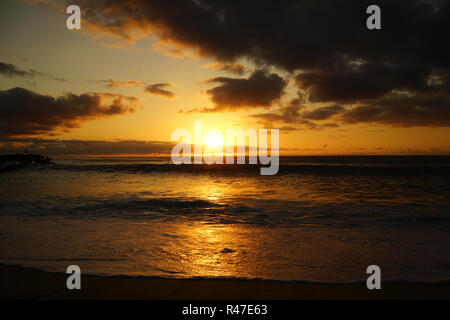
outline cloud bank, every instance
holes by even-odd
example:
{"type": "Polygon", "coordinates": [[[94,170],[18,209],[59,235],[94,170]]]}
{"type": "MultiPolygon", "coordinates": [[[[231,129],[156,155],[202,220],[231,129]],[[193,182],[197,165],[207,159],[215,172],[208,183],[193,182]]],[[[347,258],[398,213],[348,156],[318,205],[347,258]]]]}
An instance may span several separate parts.
{"type": "Polygon", "coordinates": [[[44,95],[22,88],[18,87],[4,91],[0,90],[0,137],[16,136],[21,135],[37,135],[51,132],[57,130],[68,130],[79,127],[82,122],[97,119],[123,114],[135,112],[139,105],[137,99],[133,97],[128,97],[116,94],[100,93],[84,93],[79,95],[71,93],[68,93],[59,97],[53,97],[49,95],[44,95]]]}
{"type": "Polygon", "coordinates": [[[174,144],[173,142],[155,141],[121,140],[110,141],[94,140],[66,140],[52,139],[30,138],[4,138],[0,140],[0,153],[5,154],[21,153],[25,148],[29,152],[52,156],[85,155],[126,155],[164,154],[169,155],[174,144]]]}
{"type": "MultiPolygon", "coordinates": [[[[297,88],[306,95],[305,105],[311,107],[316,103],[326,103],[330,106],[342,106],[344,110],[334,109],[333,120],[348,123],[371,122],[397,126],[448,126],[450,94],[449,88],[450,68],[450,2],[442,0],[378,0],[377,5],[382,9],[382,29],[373,31],[366,28],[366,8],[373,3],[365,0],[338,1],[295,0],[278,2],[260,0],[243,2],[195,0],[190,1],[138,0],[102,0],[94,1],[80,0],[78,5],[95,14],[87,14],[87,25],[96,32],[111,35],[130,43],[139,37],[152,34],[163,44],[170,44],[180,51],[192,51],[198,56],[215,60],[223,65],[232,64],[243,58],[259,66],[277,68],[295,75],[297,88]]],[[[199,111],[212,112],[239,109],[242,104],[251,107],[268,105],[275,99],[280,88],[279,83],[269,95],[263,90],[264,86],[258,87],[260,97],[256,97],[246,79],[214,78],[221,85],[208,91],[215,108],[199,111]],[[248,96],[243,95],[242,90],[247,90],[248,96]]],[[[310,116],[318,118],[319,111],[310,110],[310,116]]]]}

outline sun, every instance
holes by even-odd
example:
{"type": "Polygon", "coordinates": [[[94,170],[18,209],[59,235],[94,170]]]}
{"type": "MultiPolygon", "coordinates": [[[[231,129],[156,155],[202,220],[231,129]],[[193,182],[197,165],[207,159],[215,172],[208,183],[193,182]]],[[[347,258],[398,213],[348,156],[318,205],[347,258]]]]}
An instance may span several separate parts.
{"type": "Polygon", "coordinates": [[[203,144],[206,145],[213,147],[219,147],[223,146],[224,142],[223,136],[222,135],[219,130],[213,129],[205,133],[203,141],[203,144]]]}

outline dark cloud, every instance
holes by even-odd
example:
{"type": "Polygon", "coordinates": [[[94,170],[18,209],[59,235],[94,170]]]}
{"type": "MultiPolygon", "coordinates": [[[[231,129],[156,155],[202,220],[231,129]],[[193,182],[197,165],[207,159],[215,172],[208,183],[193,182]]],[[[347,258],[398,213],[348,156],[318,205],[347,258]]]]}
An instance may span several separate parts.
{"type": "Polygon", "coordinates": [[[28,152],[42,154],[51,156],[70,155],[127,155],[162,154],[170,154],[174,144],[173,142],[155,141],[122,140],[108,141],[84,140],[65,140],[51,139],[29,138],[2,138],[0,141],[0,153],[5,154],[13,154],[17,152],[22,152],[26,148],[28,152]]]}
{"type": "Polygon", "coordinates": [[[26,78],[44,77],[49,78],[56,81],[66,82],[67,80],[63,78],[57,77],[48,73],[45,73],[33,70],[24,70],[12,64],[5,63],[0,61],[0,74],[10,78],[15,77],[28,77],[26,78]]]}
{"type": "Polygon", "coordinates": [[[357,0],[342,1],[336,0],[319,1],[313,0],[294,0],[277,3],[262,0],[237,3],[232,1],[182,0],[168,2],[163,0],[99,0],[95,1],[81,0],[77,3],[86,10],[89,24],[99,30],[130,40],[137,30],[153,32],[159,39],[195,49],[203,56],[211,56],[220,61],[232,61],[240,57],[247,57],[289,70],[318,68],[327,65],[332,65],[337,56],[341,54],[370,61],[404,62],[404,56],[409,63],[429,60],[428,65],[439,66],[448,66],[449,44],[445,41],[450,25],[448,19],[450,6],[447,0],[379,0],[376,4],[382,8],[382,30],[369,31],[365,26],[366,8],[373,2],[357,0]]]}
{"type": "Polygon", "coordinates": [[[283,123],[287,124],[298,123],[300,122],[301,115],[299,111],[300,110],[300,106],[293,105],[289,105],[281,108],[276,112],[269,112],[256,114],[249,116],[256,119],[263,123],[283,123]]]}
{"type": "Polygon", "coordinates": [[[335,127],[339,125],[328,123],[318,123],[314,121],[328,119],[346,110],[338,105],[321,107],[310,110],[304,104],[304,97],[299,93],[297,98],[291,99],[288,104],[283,105],[277,110],[274,112],[269,112],[250,115],[250,117],[255,119],[260,123],[272,127],[277,124],[288,125],[281,128],[285,131],[299,130],[305,127],[311,129],[319,129],[335,127]]]}
{"type": "Polygon", "coordinates": [[[140,81],[126,80],[128,81],[117,81],[110,79],[104,79],[106,80],[102,80],[96,81],[99,83],[111,88],[111,87],[130,86],[138,86],[142,84],[142,82],[140,81]]]}
{"type": "Polygon", "coordinates": [[[0,74],[1,74],[7,77],[17,77],[15,76],[22,77],[31,77],[31,78],[36,76],[40,73],[35,72],[37,71],[29,70],[30,71],[23,70],[17,67],[12,64],[8,64],[3,62],[0,62],[0,74]]]}
{"type": "Polygon", "coordinates": [[[394,95],[370,102],[370,104],[365,104],[348,110],[342,113],[341,120],[347,123],[380,123],[395,126],[401,126],[405,127],[414,126],[450,126],[450,100],[448,96],[431,97],[424,95],[411,96],[399,95],[394,95]]]}
{"type": "Polygon", "coordinates": [[[170,98],[174,97],[176,95],[174,93],[164,88],[169,87],[172,85],[169,83],[155,83],[157,84],[152,84],[145,87],[144,92],[165,97],[170,98]]]}
{"type": "Polygon", "coordinates": [[[135,111],[138,104],[137,98],[131,97],[126,97],[121,95],[102,93],[85,93],[78,95],[71,93],[66,94],[56,98],[49,95],[42,95],[29,90],[17,87],[6,91],[0,91],[0,130],[0,136],[34,135],[52,132],[58,129],[69,129],[79,127],[81,122],[135,111]]]}
{"type": "Polygon", "coordinates": [[[248,79],[242,79],[222,77],[218,77],[207,80],[207,83],[219,83],[220,85],[211,89],[207,90],[209,96],[215,107],[196,110],[199,112],[221,112],[227,110],[235,110],[244,108],[261,107],[269,107],[283,95],[287,82],[277,74],[273,73],[269,74],[266,70],[257,70],[248,79]]]}
{"type": "Polygon", "coordinates": [[[291,102],[288,106],[283,106],[276,112],[270,112],[251,115],[249,117],[254,119],[258,122],[266,127],[276,127],[280,124],[279,129],[286,132],[305,129],[316,130],[320,130],[328,128],[336,128],[340,126],[335,123],[318,123],[309,119],[318,120],[322,120],[327,119],[333,115],[338,113],[337,110],[337,106],[319,108],[311,111],[300,112],[305,106],[296,105],[291,102]],[[313,114],[311,118],[307,118],[309,114],[313,114]]]}
{"type": "Polygon", "coordinates": [[[225,71],[239,75],[243,75],[247,70],[247,69],[244,65],[236,63],[230,63],[215,62],[204,65],[205,68],[213,69],[214,70],[225,71]]]}
{"type": "Polygon", "coordinates": [[[323,120],[328,119],[333,116],[345,110],[342,106],[336,105],[332,106],[320,107],[310,111],[305,111],[302,115],[303,119],[318,120],[323,120]]]}
{"type": "Polygon", "coordinates": [[[312,102],[333,102],[353,103],[365,99],[372,99],[381,97],[389,93],[394,89],[399,90],[408,90],[422,92],[431,92],[435,87],[428,84],[428,78],[431,72],[420,66],[390,65],[386,63],[374,63],[359,61],[344,60],[332,68],[325,71],[314,71],[301,73],[296,76],[297,84],[299,88],[309,91],[309,100],[312,102]]]}
{"type": "MultiPolygon", "coordinates": [[[[273,66],[297,74],[297,83],[300,89],[308,93],[311,102],[324,102],[341,105],[358,104],[363,108],[386,107],[378,104],[394,91],[405,90],[424,99],[425,111],[420,113],[428,120],[443,111],[433,101],[438,94],[449,97],[450,48],[450,2],[443,0],[379,0],[375,3],[382,9],[382,30],[368,30],[365,24],[367,17],[366,8],[374,2],[366,0],[327,0],[255,1],[237,2],[233,1],[183,0],[166,1],[162,0],[101,0],[95,1],[81,0],[77,3],[87,11],[87,25],[95,30],[116,36],[128,42],[133,42],[133,34],[153,33],[161,42],[175,45],[181,51],[189,49],[201,56],[211,58],[222,63],[234,63],[243,57],[258,65],[273,66]]],[[[230,101],[230,96],[221,97],[222,90],[218,89],[211,94],[216,107],[212,111],[238,108],[238,103],[248,103],[245,99],[230,101]]],[[[230,88],[234,79],[223,80],[221,87],[230,88]]],[[[404,105],[411,100],[404,98],[396,105],[404,105]]],[[[434,121],[420,121],[416,123],[434,123],[434,121]]],[[[378,115],[376,119],[385,120],[378,115]]],[[[403,122],[413,123],[409,119],[403,122]]]]}
{"type": "Polygon", "coordinates": [[[425,94],[412,95],[405,93],[389,94],[379,99],[362,101],[361,105],[345,108],[339,105],[335,105],[315,108],[310,110],[303,106],[303,107],[292,105],[279,108],[276,112],[272,112],[256,114],[249,116],[262,123],[271,125],[276,124],[285,124],[305,126],[311,129],[337,127],[339,123],[355,124],[360,123],[382,124],[397,127],[428,126],[450,126],[450,100],[448,96],[438,96],[430,97],[425,94]],[[332,119],[336,122],[325,124],[316,122],[322,120],[332,119]]]}

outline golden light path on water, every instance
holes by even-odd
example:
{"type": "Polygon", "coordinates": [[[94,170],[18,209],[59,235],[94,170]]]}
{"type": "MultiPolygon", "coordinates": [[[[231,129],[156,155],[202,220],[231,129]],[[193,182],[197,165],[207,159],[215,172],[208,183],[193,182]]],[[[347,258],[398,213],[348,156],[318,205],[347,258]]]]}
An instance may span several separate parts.
{"type": "MultiPolygon", "coordinates": [[[[0,177],[0,184],[10,196],[1,193],[0,238],[0,262],[28,265],[51,271],[64,272],[68,264],[78,264],[84,273],[187,278],[194,277],[234,277],[288,280],[343,281],[361,280],[366,276],[364,267],[373,264],[373,256],[384,266],[383,273],[387,280],[405,274],[414,279],[439,278],[448,264],[448,233],[445,229],[444,211],[448,206],[448,199],[441,190],[440,179],[429,193],[420,188],[404,187],[401,179],[395,181],[381,177],[374,179],[371,173],[353,175],[318,172],[315,168],[300,167],[301,173],[264,177],[243,171],[220,171],[207,167],[193,171],[151,166],[145,160],[82,159],[62,161],[52,170],[13,171],[0,177]],[[423,206],[418,208],[410,199],[420,200],[423,206]],[[440,273],[424,273],[423,270],[439,270],[440,273]],[[425,206],[432,207],[428,214],[425,206]]],[[[421,186],[420,179],[413,175],[405,177],[410,185],[421,186]]],[[[442,184],[448,183],[443,176],[442,184]]]]}

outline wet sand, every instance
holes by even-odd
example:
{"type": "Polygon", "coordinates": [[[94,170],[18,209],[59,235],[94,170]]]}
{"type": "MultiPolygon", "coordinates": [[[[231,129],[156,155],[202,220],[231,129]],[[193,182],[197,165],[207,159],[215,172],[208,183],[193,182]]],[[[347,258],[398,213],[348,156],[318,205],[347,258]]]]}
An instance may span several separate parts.
{"type": "Polygon", "coordinates": [[[0,299],[141,299],[167,299],[186,300],[197,299],[220,300],[237,300],[241,299],[260,300],[279,300],[356,299],[450,299],[450,282],[442,283],[384,283],[381,290],[368,290],[364,283],[342,284],[330,284],[257,280],[240,280],[188,279],[184,280],[143,277],[109,276],[81,275],[81,290],[68,290],[66,287],[67,273],[51,273],[31,268],[26,268],[18,266],[0,265],[0,299]]]}

